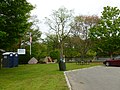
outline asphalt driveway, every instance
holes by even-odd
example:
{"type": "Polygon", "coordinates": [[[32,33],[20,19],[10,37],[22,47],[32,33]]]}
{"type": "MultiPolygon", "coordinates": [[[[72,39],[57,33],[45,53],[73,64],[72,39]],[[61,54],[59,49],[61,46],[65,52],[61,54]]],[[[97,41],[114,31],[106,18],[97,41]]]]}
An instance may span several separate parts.
{"type": "Polygon", "coordinates": [[[73,71],[66,71],[65,73],[67,77],[71,87],[71,90],[120,90],[120,67],[108,67],[102,66],[99,66],[90,68],[86,69],[82,69],[73,71]]]}

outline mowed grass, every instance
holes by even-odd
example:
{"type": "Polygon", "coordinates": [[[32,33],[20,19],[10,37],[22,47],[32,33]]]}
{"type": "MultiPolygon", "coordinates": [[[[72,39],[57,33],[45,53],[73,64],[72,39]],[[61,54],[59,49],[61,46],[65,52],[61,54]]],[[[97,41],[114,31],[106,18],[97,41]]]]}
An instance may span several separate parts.
{"type": "MultiPolygon", "coordinates": [[[[0,90],[69,90],[67,86],[63,71],[59,71],[59,67],[58,64],[37,64],[35,65],[19,65],[19,67],[11,68],[2,68],[0,71],[0,90]]],[[[74,63],[67,63],[66,66],[67,70],[71,70],[76,69],[85,68],[93,66],[100,65],[98,62],[98,64],[94,63],[89,65],[77,65],[74,63]]]]}

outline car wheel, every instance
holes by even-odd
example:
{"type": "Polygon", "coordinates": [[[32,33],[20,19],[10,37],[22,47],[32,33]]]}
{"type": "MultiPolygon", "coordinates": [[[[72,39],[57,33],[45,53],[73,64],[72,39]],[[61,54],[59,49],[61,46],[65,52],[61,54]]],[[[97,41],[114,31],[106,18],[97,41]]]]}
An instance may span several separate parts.
{"type": "Polygon", "coordinates": [[[107,61],[105,65],[107,66],[110,66],[110,63],[108,62],[107,61]]]}

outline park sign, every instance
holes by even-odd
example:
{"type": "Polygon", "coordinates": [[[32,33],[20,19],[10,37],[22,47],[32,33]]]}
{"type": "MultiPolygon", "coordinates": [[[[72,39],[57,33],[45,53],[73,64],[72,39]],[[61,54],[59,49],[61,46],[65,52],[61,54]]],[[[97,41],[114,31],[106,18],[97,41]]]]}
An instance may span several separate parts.
{"type": "Polygon", "coordinates": [[[17,50],[18,54],[26,54],[26,50],[24,49],[19,49],[17,50]]]}

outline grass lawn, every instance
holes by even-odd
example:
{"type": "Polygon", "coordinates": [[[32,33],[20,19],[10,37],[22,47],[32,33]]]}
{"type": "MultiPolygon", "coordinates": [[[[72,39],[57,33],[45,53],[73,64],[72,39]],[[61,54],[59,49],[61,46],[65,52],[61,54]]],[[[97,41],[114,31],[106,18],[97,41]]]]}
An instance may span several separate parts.
{"type": "MultiPolygon", "coordinates": [[[[0,71],[0,90],[68,90],[68,89],[63,72],[64,71],[59,71],[58,64],[38,64],[36,65],[19,65],[19,67],[11,68],[2,68],[0,71]]],[[[99,63],[93,63],[89,65],[77,65],[74,63],[68,63],[66,64],[67,70],[71,70],[76,69],[89,67],[93,66],[100,65],[99,63]]]]}

